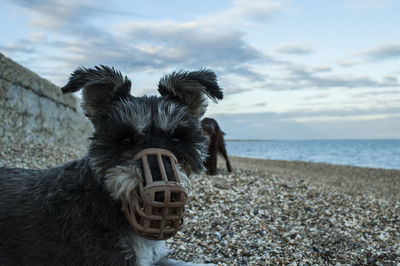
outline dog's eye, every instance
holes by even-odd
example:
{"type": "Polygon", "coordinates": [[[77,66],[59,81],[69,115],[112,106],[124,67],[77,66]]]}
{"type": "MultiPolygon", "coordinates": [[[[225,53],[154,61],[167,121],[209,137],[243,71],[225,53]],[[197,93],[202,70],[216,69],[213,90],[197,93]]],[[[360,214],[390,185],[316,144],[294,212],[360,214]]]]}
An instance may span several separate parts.
{"type": "Polygon", "coordinates": [[[178,145],[180,143],[180,139],[177,137],[172,137],[171,141],[173,145],[178,145]]]}
{"type": "Polygon", "coordinates": [[[188,130],[187,128],[177,128],[173,133],[171,137],[171,142],[173,145],[177,145],[185,141],[185,137],[188,133],[187,134],[188,130]]]}
{"type": "Polygon", "coordinates": [[[125,146],[129,145],[133,143],[133,139],[129,137],[126,137],[121,139],[121,144],[125,146]]]}

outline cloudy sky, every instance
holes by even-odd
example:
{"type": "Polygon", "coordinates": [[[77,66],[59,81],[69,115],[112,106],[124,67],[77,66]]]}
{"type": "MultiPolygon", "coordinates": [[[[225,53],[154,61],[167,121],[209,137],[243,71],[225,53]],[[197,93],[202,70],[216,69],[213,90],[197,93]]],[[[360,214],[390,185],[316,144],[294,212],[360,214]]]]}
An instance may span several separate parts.
{"type": "Polygon", "coordinates": [[[349,0],[315,1],[221,0],[184,1],[170,0],[133,1],[75,0],[10,0],[0,2],[0,23],[2,31],[0,39],[0,52],[60,86],[66,82],[70,72],[80,65],[91,67],[97,64],[112,65],[127,75],[133,81],[133,95],[154,94],[158,80],[164,74],[180,69],[195,70],[204,67],[213,69],[218,74],[220,86],[224,88],[224,100],[217,104],[210,104],[208,116],[216,118],[229,139],[311,139],[400,138],[400,5],[400,0],[349,0]]]}

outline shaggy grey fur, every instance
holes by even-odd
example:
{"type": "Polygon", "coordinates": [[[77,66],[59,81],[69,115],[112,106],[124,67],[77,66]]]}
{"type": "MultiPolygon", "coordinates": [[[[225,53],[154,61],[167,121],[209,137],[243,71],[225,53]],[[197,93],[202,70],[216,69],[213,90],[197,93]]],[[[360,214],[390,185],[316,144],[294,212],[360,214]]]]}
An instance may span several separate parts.
{"type": "MultiPolygon", "coordinates": [[[[161,79],[159,86],[161,97],[135,97],[130,94],[131,82],[118,71],[106,66],[97,66],[93,69],[79,68],[72,73],[67,85],[62,88],[63,93],[70,93],[83,89],[83,100],[82,107],[95,127],[87,155],[81,159],[54,168],[43,170],[18,169],[0,167],[0,265],[192,265],[164,258],[168,251],[164,241],[155,241],[143,239],[134,233],[121,209],[122,204],[132,190],[136,188],[138,178],[142,175],[141,163],[132,159],[139,150],[150,147],[167,149],[175,154],[181,167],[179,173],[184,181],[191,171],[198,172],[202,171],[206,150],[206,138],[201,129],[199,119],[207,107],[205,96],[215,101],[222,98],[222,91],[217,84],[215,74],[207,69],[194,72],[176,72],[161,79]]],[[[150,161],[152,173],[159,171],[155,162],[150,161]]]]}

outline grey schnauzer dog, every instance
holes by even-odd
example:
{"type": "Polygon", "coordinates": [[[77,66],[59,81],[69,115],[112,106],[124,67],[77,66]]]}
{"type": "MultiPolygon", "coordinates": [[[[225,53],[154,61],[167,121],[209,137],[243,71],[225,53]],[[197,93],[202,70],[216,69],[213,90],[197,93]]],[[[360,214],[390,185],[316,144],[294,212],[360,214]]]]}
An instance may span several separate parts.
{"type": "MultiPolygon", "coordinates": [[[[171,151],[177,159],[180,167],[178,171],[181,179],[187,182],[190,172],[202,172],[207,148],[207,139],[202,131],[199,120],[207,109],[207,97],[214,101],[224,98],[213,71],[203,69],[191,72],[183,71],[175,72],[162,78],[158,85],[159,96],[134,97],[130,94],[131,82],[118,71],[106,66],[97,66],[93,68],[78,68],[72,73],[66,86],[62,88],[63,93],[71,93],[82,89],[82,107],[95,129],[90,141],[88,153],[83,158],[51,169],[37,170],[0,167],[0,265],[193,265],[189,263],[167,259],[168,250],[165,241],[148,240],[135,233],[121,208],[131,191],[135,189],[143,173],[141,163],[132,159],[138,151],[148,148],[161,148],[171,151]]],[[[155,173],[158,168],[154,167],[150,170],[155,173]]],[[[149,161],[152,167],[156,162],[149,161]]]]}

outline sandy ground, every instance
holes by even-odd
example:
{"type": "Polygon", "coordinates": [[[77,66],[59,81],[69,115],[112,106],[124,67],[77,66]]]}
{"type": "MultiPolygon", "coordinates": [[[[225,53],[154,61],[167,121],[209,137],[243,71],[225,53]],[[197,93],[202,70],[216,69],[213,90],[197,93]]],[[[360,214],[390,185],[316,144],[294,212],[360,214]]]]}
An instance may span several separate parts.
{"type": "MultiPolygon", "coordinates": [[[[220,265],[275,265],[279,264],[324,265],[340,264],[367,265],[400,265],[400,171],[364,168],[312,163],[263,160],[231,157],[231,163],[234,169],[232,173],[226,173],[223,162],[219,158],[219,174],[215,176],[195,175],[191,177],[192,185],[191,199],[188,205],[184,229],[168,242],[172,248],[171,257],[185,261],[210,262],[220,265]]],[[[33,144],[1,143],[0,165],[35,168],[44,168],[61,164],[83,155],[85,147],[80,150],[33,144]]]]}

